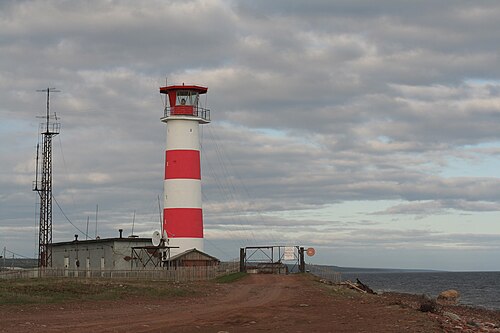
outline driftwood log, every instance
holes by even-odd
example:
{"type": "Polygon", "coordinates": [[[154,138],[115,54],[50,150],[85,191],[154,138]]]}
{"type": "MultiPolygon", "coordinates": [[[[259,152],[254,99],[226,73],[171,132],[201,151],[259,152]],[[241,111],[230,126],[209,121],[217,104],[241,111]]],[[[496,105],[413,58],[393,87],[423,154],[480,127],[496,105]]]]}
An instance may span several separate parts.
{"type": "Polygon", "coordinates": [[[354,283],[348,280],[341,282],[340,285],[346,285],[346,286],[359,292],[373,294],[377,294],[373,290],[363,283],[358,279],[357,278],[356,283],[354,283]]]}
{"type": "Polygon", "coordinates": [[[345,284],[350,288],[358,291],[363,293],[367,293],[367,292],[359,287],[355,284],[348,280],[346,281],[344,281],[343,284],[345,284]]]}
{"type": "Polygon", "coordinates": [[[376,294],[371,288],[363,283],[358,279],[356,279],[356,282],[359,288],[363,290],[368,293],[372,294],[376,294]]]}

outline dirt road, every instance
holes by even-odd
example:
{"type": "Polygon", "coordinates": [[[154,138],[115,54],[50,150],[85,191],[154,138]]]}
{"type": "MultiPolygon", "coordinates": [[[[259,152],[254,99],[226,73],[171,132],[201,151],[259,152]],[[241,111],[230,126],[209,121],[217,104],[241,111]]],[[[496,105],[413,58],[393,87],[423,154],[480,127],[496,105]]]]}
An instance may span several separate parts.
{"type": "Polygon", "coordinates": [[[307,276],[301,275],[280,276],[276,275],[250,275],[239,281],[228,284],[206,283],[207,288],[212,288],[206,296],[168,299],[151,301],[147,299],[135,298],[131,300],[51,304],[46,306],[36,305],[20,305],[0,306],[0,332],[182,332],[294,332],[441,332],[439,325],[426,314],[394,304],[387,303],[382,297],[359,295],[349,291],[333,292],[307,276]]]}

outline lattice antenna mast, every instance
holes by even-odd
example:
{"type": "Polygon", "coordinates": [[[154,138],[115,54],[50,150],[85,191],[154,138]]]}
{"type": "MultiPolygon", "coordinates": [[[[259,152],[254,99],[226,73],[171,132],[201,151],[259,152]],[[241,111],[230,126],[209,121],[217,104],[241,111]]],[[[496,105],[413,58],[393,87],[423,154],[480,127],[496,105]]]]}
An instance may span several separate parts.
{"type": "Polygon", "coordinates": [[[39,267],[52,267],[52,175],[52,138],[58,134],[60,130],[60,123],[57,122],[57,118],[54,113],[54,121],[50,123],[50,92],[61,92],[53,88],[47,88],[42,90],[37,90],[37,92],[44,92],[47,96],[47,106],[45,122],[40,124],[40,129],[43,140],[42,144],[43,148],[42,154],[40,175],[41,181],[38,180],[38,146],[37,149],[37,163],[36,180],[32,189],[38,192],[40,197],[39,232],[39,240],[38,263],[39,267]]]}

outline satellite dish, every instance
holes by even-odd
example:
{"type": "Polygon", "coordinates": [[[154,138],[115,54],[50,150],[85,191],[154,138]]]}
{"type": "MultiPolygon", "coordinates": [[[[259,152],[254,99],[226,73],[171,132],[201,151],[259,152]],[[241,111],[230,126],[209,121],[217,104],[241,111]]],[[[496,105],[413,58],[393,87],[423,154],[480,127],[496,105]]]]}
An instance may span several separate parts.
{"type": "Polygon", "coordinates": [[[314,256],[315,254],[315,249],[311,247],[312,248],[308,248],[306,251],[306,254],[309,256],[314,256]]]}
{"type": "Polygon", "coordinates": [[[155,230],[152,236],[152,242],[153,246],[159,246],[161,242],[162,238],[160,232],[155,230]]]}

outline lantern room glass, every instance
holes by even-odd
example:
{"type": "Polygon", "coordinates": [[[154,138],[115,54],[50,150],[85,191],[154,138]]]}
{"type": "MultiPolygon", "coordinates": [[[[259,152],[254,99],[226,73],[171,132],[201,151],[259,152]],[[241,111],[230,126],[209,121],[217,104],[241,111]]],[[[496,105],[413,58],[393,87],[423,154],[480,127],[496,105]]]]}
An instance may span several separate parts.
{"type": "Polygon", "coordinates": [[[199,93],[195,91],[184,90],[180,90],[176,92],[176,105],[182,105],[197,106],[198,104],[199,97],[199,93]]]}

